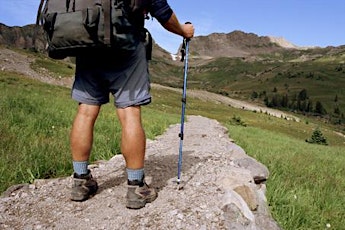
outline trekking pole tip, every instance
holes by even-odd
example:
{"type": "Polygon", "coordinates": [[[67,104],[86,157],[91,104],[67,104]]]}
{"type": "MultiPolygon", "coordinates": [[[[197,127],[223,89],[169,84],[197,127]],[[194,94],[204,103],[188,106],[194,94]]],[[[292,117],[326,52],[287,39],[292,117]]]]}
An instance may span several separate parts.
{"type": "Polygon", "coordinates": [[[184,188],[184,186],[180,184],[178,184],[177,189],[178,190],[183,190],[184,188]]]}
{"type": "Polygon", "coordinates": [[[179,178],[177,181],[177,190],[181,190],[184,189],[184,184],[182,183],[181,182],[179,178]]]}

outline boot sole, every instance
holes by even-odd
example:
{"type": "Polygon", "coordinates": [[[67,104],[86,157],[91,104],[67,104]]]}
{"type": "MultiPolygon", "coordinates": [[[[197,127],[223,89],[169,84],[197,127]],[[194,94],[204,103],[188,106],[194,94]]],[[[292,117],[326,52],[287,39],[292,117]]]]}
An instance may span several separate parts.
{"type": "Polygon", "coordinates": [[[148,197],[145,199],[141,200],[137,199],[133,200],[127,200],[127,202],[126,207],[130,209],[139,209],[145,207],[146,204],[149,203],[153,202],[157,197],[157,195],[154,195],[156,196],[148,197]]]}

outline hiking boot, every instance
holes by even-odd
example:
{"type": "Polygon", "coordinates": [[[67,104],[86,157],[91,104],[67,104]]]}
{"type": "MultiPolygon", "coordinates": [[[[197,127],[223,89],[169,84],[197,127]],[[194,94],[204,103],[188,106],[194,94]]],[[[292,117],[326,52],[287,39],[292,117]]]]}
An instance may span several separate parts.
{"type": "Polygon", "coordinates": [[[77,175],[75,172],[73,176],[73,181],[71,195],[71,200],[76,201],[82,201],[86,200],[97,192],[98,186],[97,182],[93,179],[90,171],[89,169],[88,174],[77,175]]]}
{"type": "Polygon", "coordinates": [[[145,182],[144,180],[140,181],[136,180],[134,181],[128,181],[128,189],[126,199],[127,197],[127,202],[126,207],[130,209],[138,209],[142,208],[148,203],[152,202],[156,199],[158,195],[154,188],[150,188],[145,182]]]}

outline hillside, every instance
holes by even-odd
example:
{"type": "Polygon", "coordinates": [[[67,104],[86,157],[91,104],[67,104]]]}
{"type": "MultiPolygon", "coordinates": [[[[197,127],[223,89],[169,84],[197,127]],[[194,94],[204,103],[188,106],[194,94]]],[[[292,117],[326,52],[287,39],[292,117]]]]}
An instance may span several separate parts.
{"type": "MultiPolygon", "coordinates": [[[[254,55],[246,57],[205,58],[191,55],[191,67],[189,71],[187,113],[199,116],[188,116],[184,149],[183,178],[186,182],[185,186],[177,187],[170,178],[174,177],[178,137],[178,125],[169,126],[168,131],[154,141],[148,141],[148,174],[160,179],[153,181],[153,185],[160,190],[158,201],[137,212],[122,209],[124,185],[123,161],[120,154],[107,161],[98,161],[91,166],[102,187],[97,196],[84,203],[70,203],[67,198],[71,179],[68,174],[71,169],[69,163],[68,133],[76,104],[70,100],[69,89],[52,85],[70,86],[75,66],[70,60],[55,61],[38,52],[34,52],[13,47],[7,48],[0,46],[0,74],[2,119],[0,137],[2,156],[1,186],[5,184],[5,179],[14,179],[23,184],[11,186],[0,200],[0,228],[9,229],[27,228],[34,229],[74,227],[77,222],[84,228],[106,229],[109,225],[133,228],[176,228],[176,226],[205,229],[244,229],[267,224],[263,229],[275,229],[275,223],[260,211],[267,212],[265,203],[255,203],[255,195],[261,202],[266,184],[254,184],[251,174],[260,171],[267,172],[262,165],[254,170],[252,157],[266,165],[271,173],[267,183],[267,202],[275,220],[285,229],[341,229],[344,225],[344,136],[332,126],[295,114],[302,122],[297,121],[291,113],[274,110],[277,117],[267,116],[270,110],[260,101],[260,97],[247,98],[245,92],[262,91],[255,84],[262,75],[269,79],[260,85],[268,88],[267,95],[281,92],[282,88],[273,85],[290,79],[289,84],[283,85],[286,92],[302,92],[294,84],[314,88],[321,98],[329,95],[334,103],[333,90],[343,90],[341,78],[343,57],[343,47],[329,47],[325,49],[298,50],[284,49],[283,53],[254,55]],[[319,126],[330,145],[326,146],[312,145],[304,141],[319,126]],[[243,81],[235,90],[216,91],[243,81]],[[318,71],[314,77],[301,72],[308,70],[318,71]],[[214,93],[198,90],[207,85],[214,93]],[[277,78],[269,78],[269,73],[277,71],[277,78]],[[231,79],[238,76],[237,80],[226,83],[223,78],[231,79]],[[43,84],[27,77],[38,79],[49,84],[43,84]],[[286,113],[294,119],[283,119],[286,113]],[[339,85],[329,85],[334,79],[339,85]],[[232,96],[248,100],[233,100],[232,96]],[[245,156],[242,147],[251,157],[245,156]],[[237,187],[238,182],[246,185],[237,187]],[[298,68],[300,72],[291,72],[298,68]],[[280,68],[273,68],[280,63],[280,68]],[[48,180],[41,178],[58,178],[48,180]],[[284,68],[290,72],[283,72],[284,68]],[[229,134],[223,126],[228,128],[229,134]]],[[[158,50],[165,57],[154,54],[150,67],[154,82],[177,87],[174,88],[153,84],[152,91],[155,101],[144,109],[144,120],[148,136],[152,137],[161,131],[161,126],[177,123],[180,114],[181,96],[182,63],[172,61],[164,50],[158,50]]],[[[96,160],[117,154],[117,129],[111,130],[108,123],[115,123],[113,106],[105,106],[98,124],[94,155],[96,160]]],[[[300,99],[313,96],[308,88],[308,93],[301,93],[300,99]]],[[[336,102],[340,104],[344,101],[340,95],[336,102]]]]}
{"type": "Polygon", "coordinates": [[[227,34],[221,33],[214,33],[207,36],[199,36],[194,38],[190,48],[192,51],[191,53],[196,56],[217,58],[218,57],[246,57],[255,55],[268,53],[275,52],[282,52],[284,49],[284,47],[279,46],[279,44],[272,42],[269,37],[260,37],[252,33],[245,33],[241,31],[235,31],[227,34]]]}
{"type": "MultiPolygon", "coordinates": [[[[275,38],[237,31],[226,34],[222,33],[214,33],[207,36],[198,36],[192,39],[190,46],[190,66],[188,86],[191,89],[200,89],[242,100],[253,102],[263,106],[267,106],[310,116],[319,117],[332,124],[337,125],[339,130],[344,130],[345,93],[342,89],[345,85],[345,46],[320,48],[321,47],[298,47],[290,43],[283,38],[275,38]]],[[[173,60],[171,55],[154,42],[152,59],[150,67],[152,82],[176,88],[180,88],[183,83],[182,70],[184,65],[177,60],[173,60]]],[[[9,27],[0,23],[0,45],[24,49],[43,51],[44,41],[41,28],[35,35],[35,25],[30,25],[23,27],[9,27]],[[35,47],[33,47],[33,40],[35,40],[35,47]]]]}

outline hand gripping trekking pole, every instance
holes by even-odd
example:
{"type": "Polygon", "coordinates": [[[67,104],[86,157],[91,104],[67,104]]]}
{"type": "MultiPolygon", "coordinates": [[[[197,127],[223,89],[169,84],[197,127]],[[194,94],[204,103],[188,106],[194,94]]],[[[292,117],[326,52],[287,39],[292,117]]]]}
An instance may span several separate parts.
{"type": "Polygon", "coordinates": [[[183,86],[182,105],[181,120],[181,124],[179,136],[180,138],[179,151],[178,166],[177,183],[179,184],[181,180],[182,157],[182,150],[184,135],[184,121],[185,117],[186,97],[187,83],[188,63],[189,43],[190,39],[183,39],[183,45],[181,51],[181,61],[184,61],[184,79],[183,86]]]}

